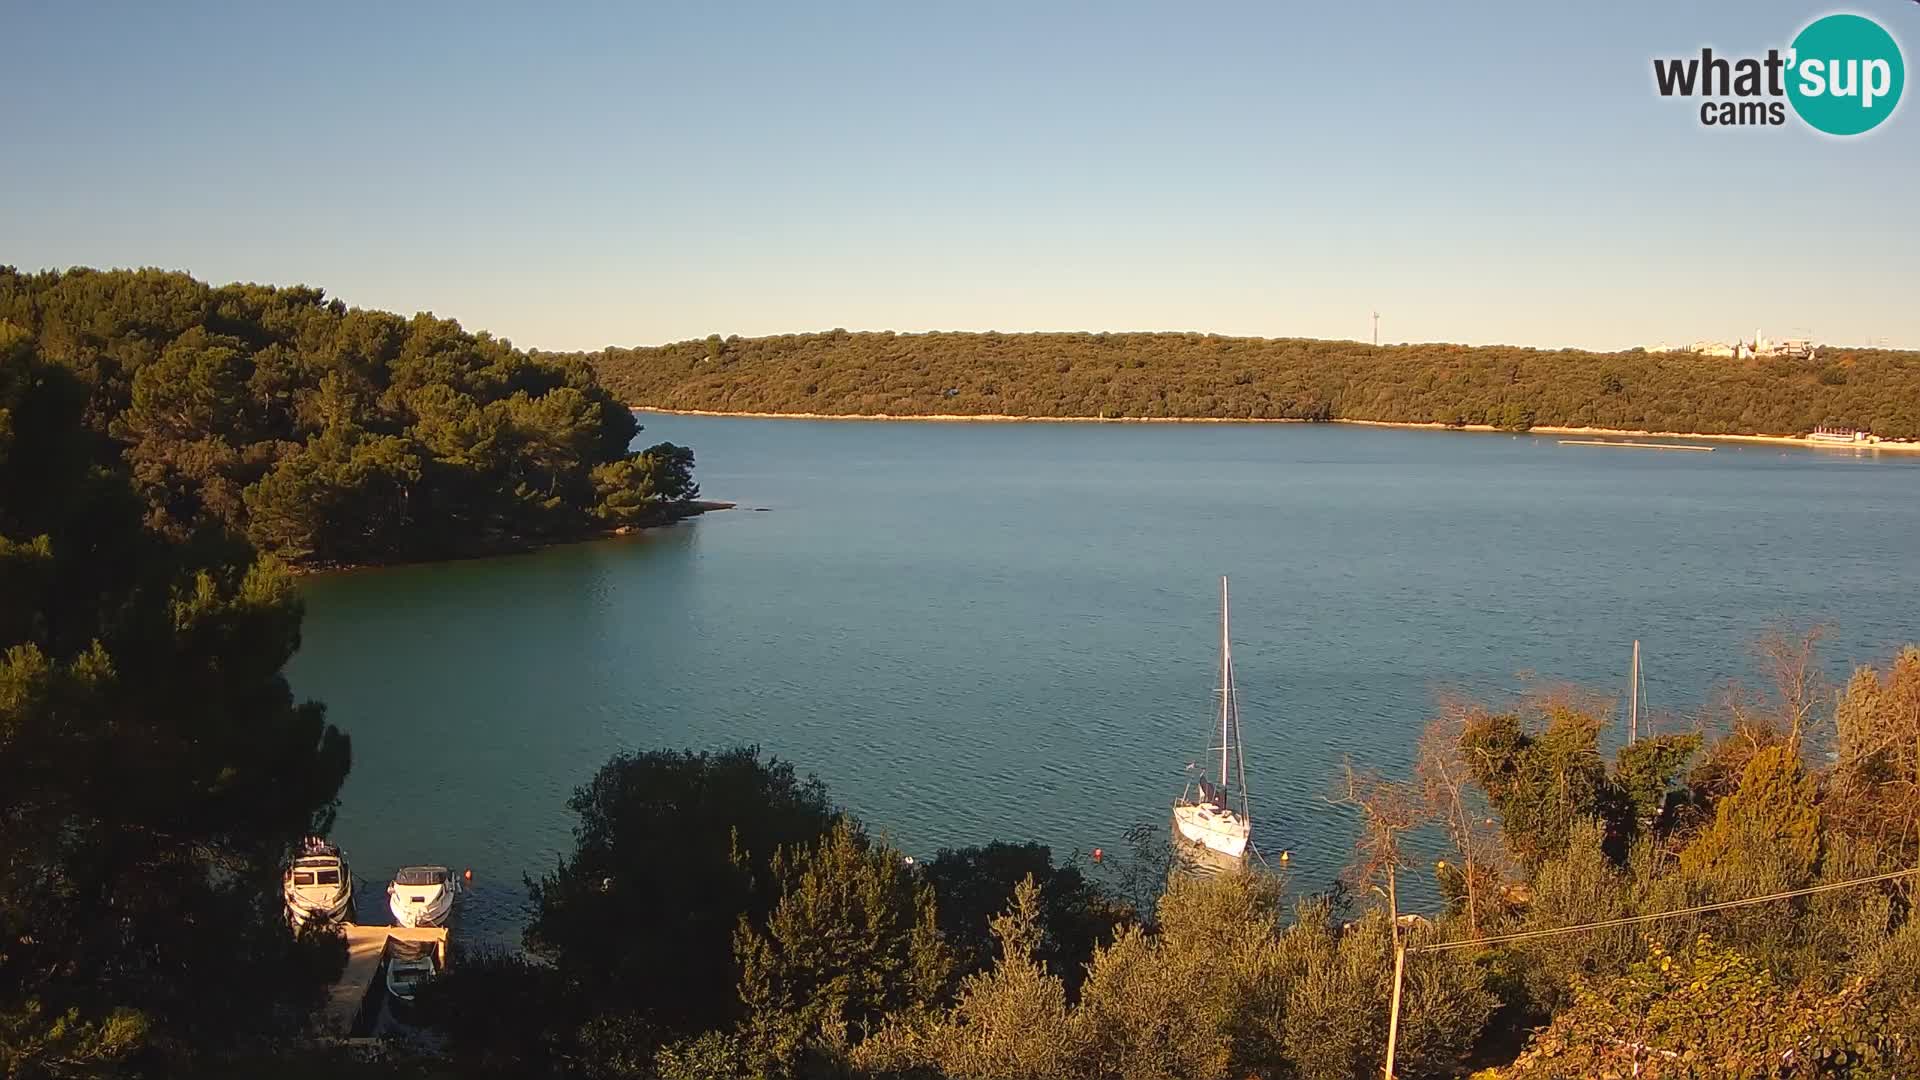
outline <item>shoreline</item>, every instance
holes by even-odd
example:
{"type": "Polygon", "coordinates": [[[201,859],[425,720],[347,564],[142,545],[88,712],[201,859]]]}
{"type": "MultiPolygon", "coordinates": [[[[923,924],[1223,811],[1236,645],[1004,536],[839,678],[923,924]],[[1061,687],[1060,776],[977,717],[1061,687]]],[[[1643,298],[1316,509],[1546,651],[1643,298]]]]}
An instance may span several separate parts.
{"type": "Polygon", "coordinates": [[[1920,442],[1885,442],[1869,444],[1821,444],[1799,436],[1748,434],[1722,434],[1546,425],[1537,425],[1521,431],[1482,424],[1453,425],[1437,422],[1385,421],[1340,418],[1326,421],[1281,418],[1179,417],[1059,417],[1000,414],[829,414],[798,412],[739,412],[630,405],[632,411],[673,415],[773,419],[856,421],[911,421],[963,423],[1220,424],[1311,424],[1322,423],[1409,429],[1488,433],[1589,436],[1615,438],[1655,438],[1712,440],[1786,446],[1819,450],[1920,452],[1920,442]]]}
{"type": "Polygon", "coordinates": [[[528,540],[501,544],[495,547],[430,559],[372,563],[332,564],[304,564],[282,561],[288,573],[295,578],[415,566],[434,565],[522,555],[564,546],[605,541],[631,536],[689,521],[707,513],[738,508],[738,503],[718,500],[690,500],[683,511],[663,520],[641,525],[624,525],[601,529],[579,536],[547,540],[528,540]]]}

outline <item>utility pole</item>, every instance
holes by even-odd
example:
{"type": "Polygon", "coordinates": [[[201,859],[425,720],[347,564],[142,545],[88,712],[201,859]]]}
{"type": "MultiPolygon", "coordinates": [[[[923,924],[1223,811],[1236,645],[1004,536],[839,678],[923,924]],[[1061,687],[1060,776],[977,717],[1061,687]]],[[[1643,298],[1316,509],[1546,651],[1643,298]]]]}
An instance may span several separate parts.
{"type": "Polygon", "coordinates": [[[1402,939],[1397,907],[1397,892],[1396,869],[1390,862],[1387,867],[1387,884],[1386,897],[1388,901],[1391,937],[1395,958],[1395,971],[1386,1052],[1385,1080],[1394,1080],[1394,1066],[1399,1018],[1401,989],[1407,945],[1402,939]]]}
{"type": "Polygon", "coordinates": [[[1386,1015],[1386,1080],[1394,1080],[1394,1043],[1400,1042],[1400,975],[1407,967],[1407,944],[1400,939],[1400,891],[1392,863],[1386,864],[1386,922],[1394,935],[1394,1003],[1386,1015]]]}
{"type": "Polygon", "coordinates": [[[1405,944],[1395,944],[1395,966],[1386,1051],[1385,1080],[1395,1080],[1394,1069],[1401,994],[1406,954],[1405,944]]]}
{"type": "Polygon", "coordinates": [[[1378,348],[1378,321],[1380,316],[1377,311],[1372,311],[1372,343],[1374,347],[1378,348]]]}

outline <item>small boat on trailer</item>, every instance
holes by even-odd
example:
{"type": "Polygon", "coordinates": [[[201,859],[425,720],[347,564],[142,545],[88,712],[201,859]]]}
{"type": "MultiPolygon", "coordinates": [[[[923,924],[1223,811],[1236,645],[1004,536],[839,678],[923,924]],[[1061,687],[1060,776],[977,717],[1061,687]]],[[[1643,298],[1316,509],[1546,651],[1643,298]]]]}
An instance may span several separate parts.
{"type": "Polygon", "coordinates": [[[283,895],[290,923],[296,930],[311,922],[329,923],[350,921],[352,916],[352,878],[347,860],[338,847],[319,837],[310,837],[302,842],[298,854],[290,861],[283,878],[283,895]]]}
{"type": "Polygon", "coordinates": [[[457,885],[450,869],[444,866],[411,866],[401,868],[388,887],[389,907],[396,925],[404,927],[436,927],[445,925],[451,914],[457,885]]]}
{"type": "Polygon", "coordinates": [[[1194,778],[1173,806],[1172,829],[1177,848],[1201,853],[1213,860],[1223,859],[1236,863],[1245,858],[1251,841],[1251,821],[1247,797],[1238,707],[1231,652],[1227,578],[1222,577],[1222,644],[1219,743],[1207,756],[1211,773],[1211,752],[1219,753],[1219,779],[1203,774],[1194,778]]]}

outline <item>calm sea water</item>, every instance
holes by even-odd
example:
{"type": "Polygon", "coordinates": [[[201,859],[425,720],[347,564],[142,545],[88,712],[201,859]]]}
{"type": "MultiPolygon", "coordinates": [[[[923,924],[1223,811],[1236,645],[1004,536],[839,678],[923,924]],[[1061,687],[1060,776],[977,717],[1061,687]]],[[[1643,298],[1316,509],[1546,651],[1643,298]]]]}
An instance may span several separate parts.
{"type": "Polygon", "coordinates": [[[309,616],[291,680],[353,736],[355,756],[335,831],[364,879],[362,916],[385,911],[379,887],[401,863],[441,862],[476,872],[461,924],[483,936],[510,940],[521,922],[522,874],[547,869],[570,842],[567,795],[615,750],[756,743],[826,780],[837,799],[911,854],[998,838],[1044,840],[1057,850],[1120,849],[1130,823],[1162,825],[1187,765],[1207,746],[1218,650],[1218,575],[1233,577],[1235,652],[1258,837],[1266,849],[1291,848],[1303,880],[1319,884],[1338,872],[1351,825],[1325,799],[1342,759],[1403,770],[1439,694],[1461,691],[1499,700],[1535,677],[1624,690],[1632,638],[1642,639],[1647,705],[1681,724],[1727,679],[1755,679],[1750,642],[1778,619],[1831,624],[1825,655],[1838,672],[1920,637],[1920,458],[1726,445],[1709,454],[1561,446],[1554,439],[1338,426],[875,423],[647,416],[644,436],[693,445],[704,492],[742,507],[640,536],[499,559],[318,576],[304,584],[309,616]]]}

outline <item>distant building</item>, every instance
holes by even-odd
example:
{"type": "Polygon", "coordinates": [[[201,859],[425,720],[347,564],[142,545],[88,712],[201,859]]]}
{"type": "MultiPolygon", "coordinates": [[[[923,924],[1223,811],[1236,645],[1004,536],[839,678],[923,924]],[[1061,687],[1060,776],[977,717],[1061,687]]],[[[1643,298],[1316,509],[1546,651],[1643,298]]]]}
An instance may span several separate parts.
{"type": "Polygon", "coordinates": [[[1817,428],[1806,437],[1813,443],[1823,445],[1874,445],[1882,440],[1868,432],[1847,427],[1831,426],[1822,426],[1817,428]]]}
{"type": "Polygon", "coordinates": [[[1819,348],[1812,340],[1803,338],[1771,340],[1756,329],[1751,339],[1728,342],[1701,340],[1682,345],[1648,347],[1649,352],[1682,352],[1711,357],[1724,358],[1785,357],[1793,359],[1814,359],[1819,348]]]}
{"type": "Polygon", "coordinates": [[[1753,357],[1783,356],[1800,359],[1811,359],[1815,352],[1815,345],[1808,339],[1788,339],[1776,341],[1765,338],[1757,328],[1751,341],[1739,343],[1738,353],[1742,358],[1753,357]]]}

